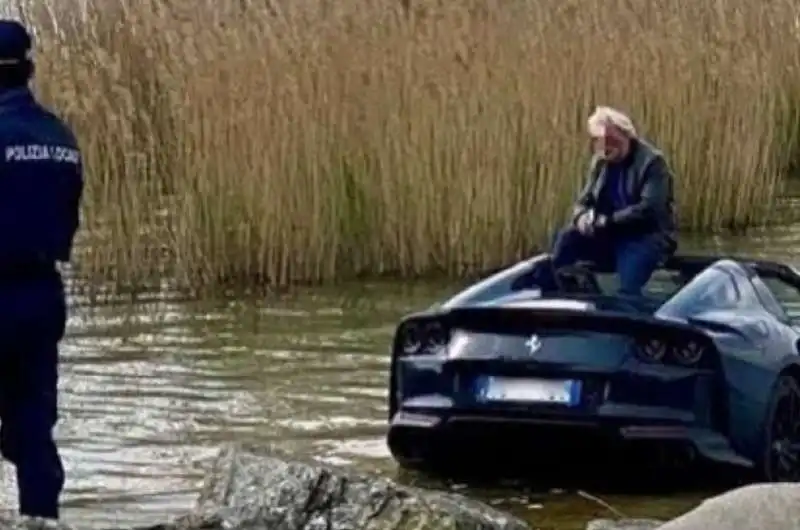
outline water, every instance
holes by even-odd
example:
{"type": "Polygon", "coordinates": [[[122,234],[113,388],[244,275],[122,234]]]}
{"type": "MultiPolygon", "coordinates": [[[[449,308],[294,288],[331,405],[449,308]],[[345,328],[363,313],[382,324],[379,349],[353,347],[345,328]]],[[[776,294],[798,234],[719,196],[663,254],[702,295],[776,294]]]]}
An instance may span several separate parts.
{"type": "MultiPolygon", "coordinates": [[[[74,308],[63,350],[62,389],[62,418],[57,433],[69,473],[64,500],[66,520],[90,527],[156,523],[190,508],[202,479],[204,464],[222,442],[233,440],[271,444],[299,456],[370,472],[382,473],[413,484],[421,480],[417,475],[399,474],[384,445],[387,350],[393,327],[400,315],[425,306],[458,287],[422,285],[363,284],[343,290],[312,289],[261,304],[233,303],[222,306],[183,303],[161,293],[135,305],[123,304],[74,308]]],[[[540,529],[581,529],[588,518],[613,515],[598,502],[576,494],[553,492],[524,492],[500,485],[493,490],[467,492],[522,515],[540,529]]],[[[707,238],[686,245],[710,252],[737,252],[792,261],[800,251],[800,224],[739,237],[707,238]]],[[[606,497],[602,500],[628,515],[671,516],[693,506],[698,496],[676,495],[670,498],[606,497]]],[[[13,471],[7,466],[0,469],[0,493],[4,506],[15,508],[13,471]]]]}

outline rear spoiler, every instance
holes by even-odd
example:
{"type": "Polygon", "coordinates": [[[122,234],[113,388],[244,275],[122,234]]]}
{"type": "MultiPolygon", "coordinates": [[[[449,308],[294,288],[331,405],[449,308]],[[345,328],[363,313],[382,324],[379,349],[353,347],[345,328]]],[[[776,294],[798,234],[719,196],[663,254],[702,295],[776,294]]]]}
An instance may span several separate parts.
{"type": "Polygon", "coordinates": [[[570,309],[552,308],[473,307],[452,308],[441,315],[444,322],[452,329],[462,329],[475,332],[499,333],[523,336],[536,331],[553,330],[569,330],[621,334],[637,338],[650,338],[657,336],[663,339],[685,339],[690,338],[709,343],[710,338],[695,327],[685,323],[634,315],[618,312],[595,312],[570,309]]]}

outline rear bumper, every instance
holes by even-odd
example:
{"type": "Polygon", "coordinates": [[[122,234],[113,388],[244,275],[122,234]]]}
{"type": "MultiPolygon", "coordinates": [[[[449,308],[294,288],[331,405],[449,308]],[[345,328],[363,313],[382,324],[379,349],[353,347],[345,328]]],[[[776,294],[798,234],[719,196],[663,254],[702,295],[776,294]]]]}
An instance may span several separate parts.
{"type": "Polygon", "coordinates": [[[637,455],[650,462],[659,457],[686,459],[690,461],[697,459],[749,468],[752,462],[738,455],[731,447],[726,437],[709,429],[695,427],[668,416],[648,416],[633,406],[627,411],[623,408],[590,417],[577,417],[568,415],[528,416],[507,413],[463,412],[400,411],[391,418],[387,443],[396,461],[412,467],[423,467],[474,462],[477,455],[488,466],[499,460],[551,462],[561,465],[565,462],[581,466],[587,461],[615,460],[619,457],[627,461],[637,455]]]}

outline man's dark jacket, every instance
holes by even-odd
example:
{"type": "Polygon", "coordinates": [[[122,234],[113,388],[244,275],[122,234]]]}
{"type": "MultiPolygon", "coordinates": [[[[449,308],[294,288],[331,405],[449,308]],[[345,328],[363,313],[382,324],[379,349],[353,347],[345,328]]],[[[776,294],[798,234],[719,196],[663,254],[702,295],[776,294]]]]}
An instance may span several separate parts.
{"type": "MultiPolygon", "coordinates": [[[[632,141],[631,150],[624,172],[625,191],[630,201],[630,205],[613,213],[609,219],[611,230],[634,237],[639,236],[658,235],[666,251],[673,251],[676,245],[675,233],[676,229],[674,206],[673,175],[661,151],[641,139],[632,141]]],[[[573,213],[573,222],[582,214],[590,209],[598,207],[598,202],[606,181],[607,162],[600,157],[594,156],[590,164],[587,181],[577,200],[573,213]]]]}

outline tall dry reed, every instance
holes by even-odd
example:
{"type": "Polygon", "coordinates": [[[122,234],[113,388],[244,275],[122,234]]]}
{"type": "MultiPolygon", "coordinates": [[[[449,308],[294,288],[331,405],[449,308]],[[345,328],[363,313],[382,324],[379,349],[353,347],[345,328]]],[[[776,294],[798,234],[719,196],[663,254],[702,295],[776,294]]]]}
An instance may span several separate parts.
{"type": "Polygon", "coordinates": [[[77,128],[87,160],[86,245],[78,263],[85,273],[136,282],[159,275],[174,275],[183,286],[214,287],[224,283],[323,281],[369,274],[461,273],[501,264],[542,246],[561,223],[583,177],[588,151],[582,123],[595,104],[610,104],[630,111],[643,132],[666,151],[676,175],[681,226],[702,231],[763,222],[784,173],[796,162],[800,89],[798,9],[792,0],[765,2],[726,0],[639,2],[631,0],[361,0],[357,1],[301,0],[220,2],[209,0],[120,0],[56,1],[49,8],[39,0],[22,11],[38,33],[38,91],[77,128]]]}

